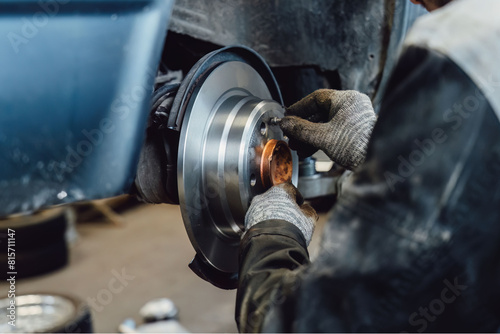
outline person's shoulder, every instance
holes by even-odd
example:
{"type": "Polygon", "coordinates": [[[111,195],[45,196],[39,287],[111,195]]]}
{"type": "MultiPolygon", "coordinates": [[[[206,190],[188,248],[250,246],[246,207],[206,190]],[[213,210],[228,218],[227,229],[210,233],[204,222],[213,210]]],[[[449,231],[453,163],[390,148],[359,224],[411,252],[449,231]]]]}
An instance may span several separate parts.
{"type": "Polygon", "coordinates": [[[405,42],[406,46],[414,45],[427,47],[445,53],[461,48],[468,48],[478,46],[492,48],[483,44],[488,39],[498,42],[500,38],[500,19],[497,17],[500,12],[500,1],[496,0],[455,0],[442,8],[420,18],[416,21],[409,34],[405,42]]]}
{"type": "Polygon", "coordinates": [[[431,50],[442,54],[459,66],[475,83],[486,95],[500,119],[500,89],[499,84],[500,78],[500,22],[498,15],[500,11],[500,0],[454,0],[446,6],[418,19],[412,28],[405,41],[404,48],[417,47],[431,50]]]}

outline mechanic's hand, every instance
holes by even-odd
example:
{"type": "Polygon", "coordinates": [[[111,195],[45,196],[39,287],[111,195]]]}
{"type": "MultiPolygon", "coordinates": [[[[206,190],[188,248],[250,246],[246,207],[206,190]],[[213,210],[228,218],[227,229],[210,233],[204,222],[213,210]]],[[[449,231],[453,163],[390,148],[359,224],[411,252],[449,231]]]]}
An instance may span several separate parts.
{"type": "Polygon", "coordinates": [[[282,119],[280,126],[283,131],[290,139],[290,147],[298,152],[300,158],[312,155],[319,149],[323,150],[333,161],[346,168],[351,170],[362,164],[365,158],[367,147],[376,119],[372,104],[368,96],[356,91],[340,91],[325,89],[320,89],[307,96],[287,109],[286,117],[282,119]]]}
{"type": "Polygon", "coordinates": [[[296,188],[290,183],[284,183],[270,188],[266,193],[257,196],[253,199],[250,207],[246,214],[245,221],[246,231],[258,223],[273,219],[286,221],[298,227],[304,236],[308,245],[310,243],[318,217],[314,209],[309,205],[304,203],[302,196],[296,188]]]}

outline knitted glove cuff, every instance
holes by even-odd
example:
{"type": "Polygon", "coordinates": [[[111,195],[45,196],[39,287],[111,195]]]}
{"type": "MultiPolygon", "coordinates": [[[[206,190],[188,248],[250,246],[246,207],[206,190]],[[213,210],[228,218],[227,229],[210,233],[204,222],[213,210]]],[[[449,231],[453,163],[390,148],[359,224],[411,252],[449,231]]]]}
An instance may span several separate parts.
{"type": "Polygon", "coordinates": [[[270,220],[284,220],[296,226],[303,234],[308,245],[314,232],[315,219],[306,216],[296,202],[287,191],[279,187],[273,187],[265,193],[254,198],[245,218],[245,226],[247,230],[258,223],[270,220]]]}
{"type": "Polygon", "coordinates": [[[325,129],[327,133],[324,134],[325,141],[323,145],[327,154],[335,161],[345,167],[352,169],[358,166],[364,162],[369,141],[374,126],[376,122],[376,116],[371,106],[368,108],[364,105],[354,104],[351,108],[341,109],[328,124],[325,129]]]}

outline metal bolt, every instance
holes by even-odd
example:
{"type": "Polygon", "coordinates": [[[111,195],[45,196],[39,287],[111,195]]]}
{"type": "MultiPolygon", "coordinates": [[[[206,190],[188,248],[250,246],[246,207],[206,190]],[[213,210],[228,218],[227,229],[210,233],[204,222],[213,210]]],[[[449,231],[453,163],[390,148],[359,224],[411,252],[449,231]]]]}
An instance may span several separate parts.
{"type": "Polygon", "coordinates": [[[269,123],[272,125],[279,125],[279,124],[281,121],[281,119],[277,117],[274,117],[270,119],[269,123]]]}

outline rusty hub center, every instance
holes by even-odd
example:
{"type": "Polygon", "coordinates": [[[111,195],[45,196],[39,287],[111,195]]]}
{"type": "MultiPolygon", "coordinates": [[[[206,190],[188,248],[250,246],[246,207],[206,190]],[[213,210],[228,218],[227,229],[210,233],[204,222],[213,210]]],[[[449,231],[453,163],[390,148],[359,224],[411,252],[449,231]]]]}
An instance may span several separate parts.
{"type": "Polygon", "coordinates": [[[292,155],[287,143],[281,140],[271,139],[266,144],[263,151],[261,161],[261,179],[265,188],[269,188],[273,186],[288,182],[291,182],[293,173],[293,164],[292,155]]]}

